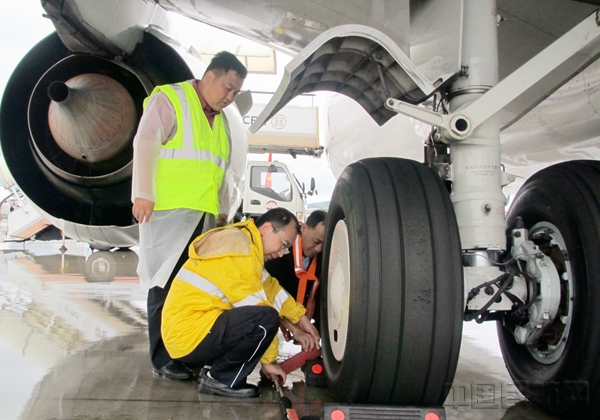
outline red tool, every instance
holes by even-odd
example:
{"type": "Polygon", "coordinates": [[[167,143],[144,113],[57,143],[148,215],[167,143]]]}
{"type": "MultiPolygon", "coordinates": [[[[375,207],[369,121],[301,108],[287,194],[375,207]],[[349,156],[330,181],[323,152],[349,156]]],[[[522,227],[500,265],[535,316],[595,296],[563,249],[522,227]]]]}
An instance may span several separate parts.
{"type": "Polygon", "coordinates": [[[312,360],[317,358],[321,356],[321,351],[319,348],[318,350],[304,351],[300,352],[288,359],[279,364],[282,369],[283,369],[286,374],[288,374],[297,369],[303,366],[308,360],[312,360]]]}

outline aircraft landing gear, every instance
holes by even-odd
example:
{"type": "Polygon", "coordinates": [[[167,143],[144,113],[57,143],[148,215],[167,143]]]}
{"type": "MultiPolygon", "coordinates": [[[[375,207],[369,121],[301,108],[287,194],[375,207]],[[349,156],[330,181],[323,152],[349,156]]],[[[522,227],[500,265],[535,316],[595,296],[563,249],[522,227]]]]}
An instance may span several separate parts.
{"type": "Polygon", "coordinates": [[[528,238],[551,262],[550,272],[539,271],[535,279],[529,262],[526,268],[522,262],[520,267],[530,278],[528,309],[506,313],[497,326],[502,353],[508,370],[518,389],[534,404],[550,413],[571,418],[586,418],[597,415],[600,405],[600,312],[598,308],[600,299],[600,161],[572,161],[552,166],[533,175],[520,190],[515,199],[508,215],[508,227],[512,228],[522,220],[524,230],[512,230],[528,232],[528,238]],[[551,271],[558,277],[559,287],[552,287],[551,271]],[[546,318],[546,324],[536,332],[535,324],[546,318]],[[557,291],[558,296],[544,288],[549,286],[557,291]]]}
{"type": "Polygon", "coordinates": [[[441,406],[448,393],[456,371],[462,331],[463,300],[463,282],[459,233],[447,189],[436,173],[424,165],[412,160],[389,158],[370,158],[349,165],[338,180],[330,203],[323,259],[324,269],[322,283],[325,298],[321,301],[323,352],[323,358],[332,393],[336,401],[352,403],[441,406]]]}

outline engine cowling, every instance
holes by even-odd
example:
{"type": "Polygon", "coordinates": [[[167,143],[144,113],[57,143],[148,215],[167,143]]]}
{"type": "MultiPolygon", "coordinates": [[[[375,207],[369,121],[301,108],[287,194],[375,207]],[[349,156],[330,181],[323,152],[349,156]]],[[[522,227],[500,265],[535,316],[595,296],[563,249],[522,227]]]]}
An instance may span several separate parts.
{"type": "Polygon", "coordinates": [[[138,242],[138,229],[131,213],[132,142],[142,112],[144,100],[156,85],[177,82],[193,78],[194,74],[179,52],[150,33],[145,33],[143,40],[130,56],[111,59],[90,54],[73,54],[66,48],[57,34],[53,33],[32,48],[15,69],[6,86],[0,107],[0,143],[7,166],[17,185],[46,219],[64,231],[65,235],[101,247],[129,247],[138,242]]]}

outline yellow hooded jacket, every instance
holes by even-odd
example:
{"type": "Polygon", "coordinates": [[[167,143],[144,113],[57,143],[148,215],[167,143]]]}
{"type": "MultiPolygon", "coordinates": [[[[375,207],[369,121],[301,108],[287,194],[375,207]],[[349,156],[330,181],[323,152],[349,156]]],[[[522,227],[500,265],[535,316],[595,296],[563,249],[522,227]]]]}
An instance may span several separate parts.
{"type": "MultiPolygon", "coordinates": [[[[209,332],[217,318],[224,311],[247,305],[262,305],[274,307],[281,316],[296,324],[306,312],[305,308],[294,300],[264,268],[264,259],[261,235],[253,221],[249,220],[209,231],[195,239],[189,247],[189,258],[173,281],[162,312],[162,338],[171,357],[180,358],[192,352],[209,332]]],[[[278,341],[277,335],[261,359],[261,363],[272,363],[278,355],[278,341]]]]}

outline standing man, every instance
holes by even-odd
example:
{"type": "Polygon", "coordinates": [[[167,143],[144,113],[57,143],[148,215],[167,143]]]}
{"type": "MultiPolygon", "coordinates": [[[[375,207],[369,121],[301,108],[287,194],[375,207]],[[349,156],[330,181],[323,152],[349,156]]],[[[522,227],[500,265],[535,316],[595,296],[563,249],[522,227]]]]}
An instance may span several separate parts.
{"type": "MultiPolygon", "coordinates": [[[[325,233],[327,212],[320,210],[315,210],[308,217],[305,223],[301,225],[299,236],[294,243],[292,253],[285,255],[279,259],[272,260],[266,263],[265,267],[270,274],[278,280],[285,290],[300,302],[305,302],[305,307],[312,284],[302,283],[302,278],[313,280],[319,275],[321,255],[325,233]]],[[[300,330],[296,335],[294,326],[283,320],[284,326],[294,334],[294,338],[302,343],[304,336],[300,330]]],[[[314,308],[315,312],[313,317],[317,326],[319,319],[319,288],[315,297],[317,304],[314,308]]]]}
{"type": "Polygon", "coordinates": [[[174,276],[187,258],[187,249],[192,240],[203,232],[215,226],[215,217],[226,218],[232,204],[223,180],[230,167],[232,143],[228,123],[222,110],[233,102],[241,87],[248,71],[232,53],[222,51],[214,56],[201,80],[192,80],[170,85],[157,86],[144,103],[144,111],[134,141],[132,212],[140,225],[140,250],[138,272],[140,283],[148,288],[148,329],[153,373],[171,379],[190,379],[194,376],[192,371],[179,361],[173,361],[165,349],[161,334],[162,309],[174,276]]]}
{"type": "Polygon", "coordinates": [[[278,354],[277,332],[281,316],[285,318],[310,338],[303,347],[307,350],[318,349],[320,336],[305,314],[305,308],[291,297],[264,268],[264,262],[279,258],[288,252],[297,235],[298,223],[294,215],[284,208],[275,208],[262,215],[255,223],[252,219],[229,226],[212,230],[197,238],[189,248],[189,258],[175,278],[164,306],[162,329],[165,345],[172,357],[187,363],[208,363],[212,367],[201,371],[198,389],[200,393],[246,398],[259,396],[258,388],[245,380],[260,360],[263,373],[273,380],[285,381],[286,374],[275,361],[278,354]]]}

